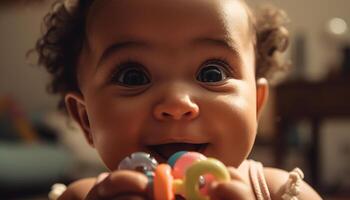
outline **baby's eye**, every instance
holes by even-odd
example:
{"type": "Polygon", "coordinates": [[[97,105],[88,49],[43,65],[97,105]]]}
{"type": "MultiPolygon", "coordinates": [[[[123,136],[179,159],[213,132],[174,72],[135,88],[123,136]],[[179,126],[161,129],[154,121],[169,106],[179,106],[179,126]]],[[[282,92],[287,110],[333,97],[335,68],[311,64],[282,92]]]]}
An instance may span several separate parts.
{"type": "Polygon", "coordinates": [[[147,74],[144,70],[141,64],[133,62],[127,62],[129,63],[124,63],[119,66],[120,70],[115,73],[112,77],[112,82],[118,84],[125,86],[138,86],[145,85],[151,82],[147,74]]]}
{"type": "Polygon", "coordinates": [[[210,61],[205,63],[200,69],[197,76],[197,80],[201,82],[212,83],[219,82],[224,80],[227,79],[228,76],[227,71],[227,63],[226,65],[223,61],[217,60],[213,60],[215,61],[210,61]]]}

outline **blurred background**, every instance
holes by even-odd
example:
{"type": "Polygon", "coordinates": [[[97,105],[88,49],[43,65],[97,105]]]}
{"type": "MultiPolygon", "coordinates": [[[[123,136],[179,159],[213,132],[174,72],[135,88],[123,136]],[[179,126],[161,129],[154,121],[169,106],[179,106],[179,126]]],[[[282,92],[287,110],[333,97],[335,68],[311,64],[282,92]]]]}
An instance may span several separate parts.
{"type": "MultiPolygon", "coordinates": [[[[257,141],[251,157],[262,162],[267,166],[275,166],[289,171],[298,166],[304,170],[307,182],[317,189],[325,199],[335,200],[350,199],[350,11],[350,0],[295,0],[291,1],[279,0],[247,0],[250,5],[257,7],[266,3],[275,5],[284,9],[290,17],[291,46],[286,56],[292,60],[292,67],[286,75],[281,74],[273,82],[269,103],[261,119],[257,141]]],[[[68,183],[81,177],[94,176],[105,169],[93,149],[86,145],[83,137],[76,125],[56,110],[57,97],[48,95],[46,91],[46,84],[49,79],[45,71],[35,65],[35,59],[26,59],[26,52],[34,47],[36,40],[39,36],[42,18],[49,9],[52,2],[51,0],[1,0],[0,5],[0,132],[0,199],[46,199],[51,185],[57,182],[68,183]]]]}

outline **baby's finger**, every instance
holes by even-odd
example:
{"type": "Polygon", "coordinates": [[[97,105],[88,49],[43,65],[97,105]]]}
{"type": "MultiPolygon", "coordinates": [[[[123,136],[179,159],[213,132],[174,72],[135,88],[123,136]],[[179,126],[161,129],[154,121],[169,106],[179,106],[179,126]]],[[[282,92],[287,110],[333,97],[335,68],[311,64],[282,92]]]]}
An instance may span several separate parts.
{"type": "Polygon", "coordinates": [[[137,195],[121,195],[123,196],[119,196],[115,198],[112,199],[114,200],[144,200],[147,198],[137,195]]]}
{"type": "Polygon", "coordinates": [[[102,172],[104,173],[99,174],[96,179],[96,181],[94,185],[96,185],[101,182],[106,178],[108,177],[110,173],[106,172],[102,172]]]}
{"type": "Polygon", "coordinates": [[[228,170],[231,178],[233,180],[242,181],[243,183],[244,179],[242,177],[240,173],[236,168],[232,167],[227,167],[228,170]]]}
{"type": "Polygon", "coordinates": [[[96,184],[92,189],[87,196],[86,200],[91,200],[109,198],[115,197],[126,194],[134,195],[138,195],[145,196],[146,191],[148,182],[148,180],[146,176],[138,172],[126,170],[121,170],[119,171],[113,172],[102,180],[101,182],[96,184]]]}
{"type": "Polygon", "coordinates": [[[213,182],[210,187],[208,192],[211,199],[230,200],[234,199],[235,200],[239,200],[250,199],[246,197],[250,196],[249,195],[249,189],[243,182],[232,180],[233,181],[225,182],[213,182]]]}

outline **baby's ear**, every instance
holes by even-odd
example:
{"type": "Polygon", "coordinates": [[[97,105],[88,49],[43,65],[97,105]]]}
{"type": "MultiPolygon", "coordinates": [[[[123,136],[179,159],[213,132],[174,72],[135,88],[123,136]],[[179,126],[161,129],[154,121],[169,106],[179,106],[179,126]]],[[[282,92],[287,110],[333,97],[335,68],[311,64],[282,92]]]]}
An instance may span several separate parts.
{"type": "Polygon", "coordinates": [[[66,94],[65,99],[65,103],[67,110],[69,114],[79,125],[83,131],[86,139],[91,146],[94,146],[93,141],[91,130],[85,103],[83,96],[79,93],[75,92],[70,92],[66,94]]]}
{"type": "Polygon", "coordinates": [[[267,102],[269,93],[269,88],[268,81],[264,78],[259,78],[256,82],[256,86],[257,108],[257,119],[259,119],[264,107],[267,102]]]}

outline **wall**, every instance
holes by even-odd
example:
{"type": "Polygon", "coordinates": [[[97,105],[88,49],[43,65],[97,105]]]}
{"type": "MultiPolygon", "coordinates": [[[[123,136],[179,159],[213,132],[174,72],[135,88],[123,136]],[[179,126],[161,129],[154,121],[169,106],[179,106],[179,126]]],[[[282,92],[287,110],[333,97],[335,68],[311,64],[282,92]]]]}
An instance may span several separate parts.
{"type": "Polygon", "coordinates": [[[0,6],[0,28],[1,26],[0,38],[0,98],[5,95],[13,97],[19,104],[23,106],[26,111],[31,112],[43,111],[55,108],[56,98],[47,95],[45,88],[48,77],[44,71],[33,64],[32,65],[28,62],[36,63],[32,60],[26,60],[26,52],[35,46],[35,40],[40,36],[40,24],[42,18],[49,7],[48,3],[23,6],[0,6]]]}
{"type": "MultiPolygon", "coordinates": [[[[305,78],[316,81],[324,78],[331,69],[331,65],[339,63],[339,59],[341,59],[338,53],[338,48],[336,44],[335,38],[331,38],[326,32],[326,23],[332,18],[336,17],[343,18],[348,24],[348,28],[350,28],[350,14],[349,10],[350,6],[350,1],[346,0],[299,0],[248,0],[249,3],[254,6],[261,5],[265,3],[275,5],[285,10],[289,16],[291,21],[290,20],[289,29],[293,40],[298,34],[303,34],[307,42],[306,45],[306,53],[307,57],[305,65],[305,78]]],[[[350,30],[348,30],[346,39],[350,45],[350,30]]]]}

